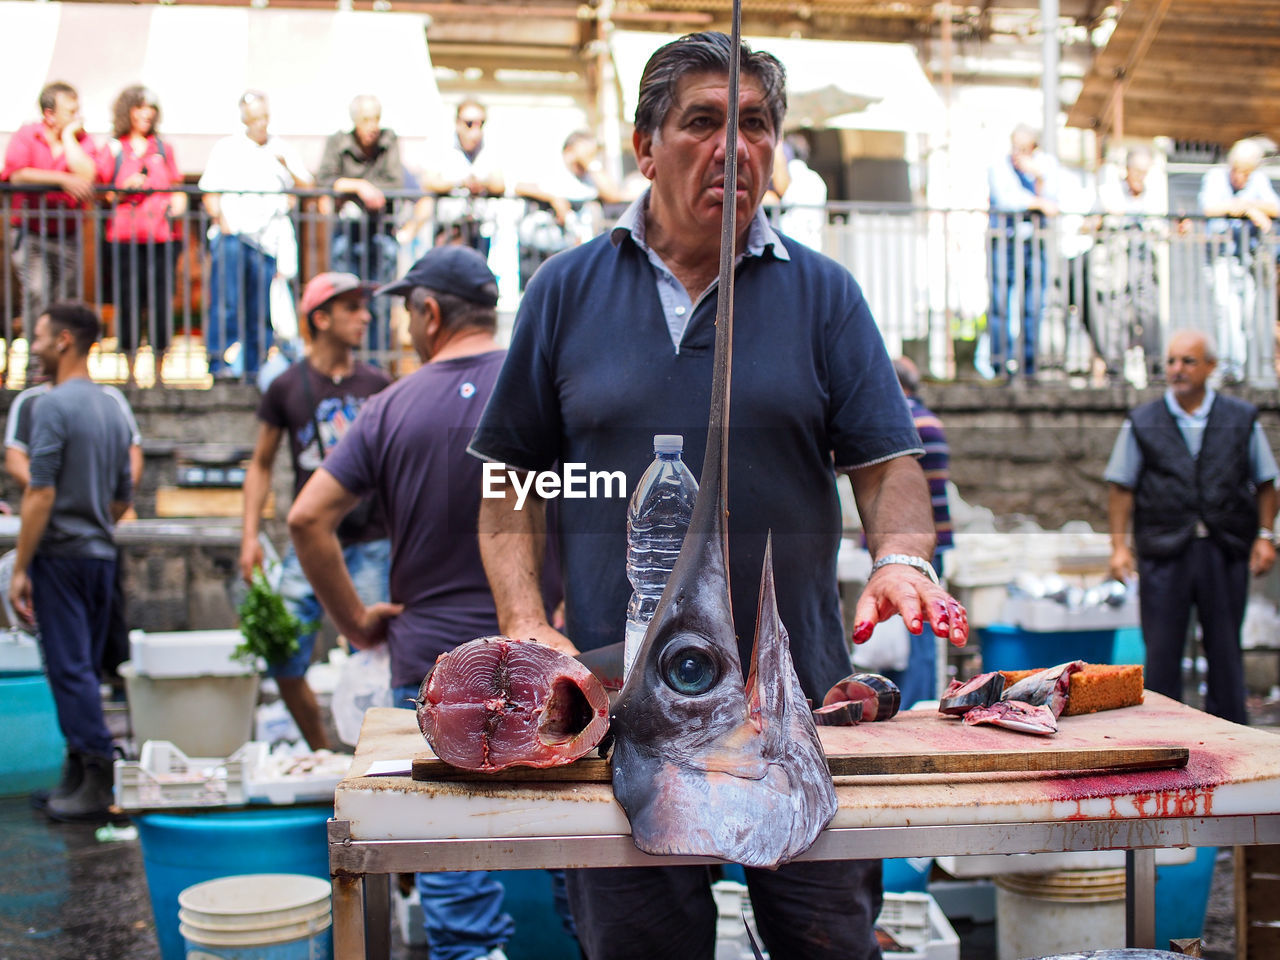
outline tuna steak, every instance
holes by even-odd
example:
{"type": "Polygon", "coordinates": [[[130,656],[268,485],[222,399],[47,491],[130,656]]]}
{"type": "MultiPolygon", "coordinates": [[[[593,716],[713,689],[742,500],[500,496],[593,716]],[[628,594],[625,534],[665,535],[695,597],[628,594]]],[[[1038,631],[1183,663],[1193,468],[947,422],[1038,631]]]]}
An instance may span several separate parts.
{"type": "Polygon", "coordinates": [[[959,717],[975,706],[988,706],[1000,700],[1004,687],[1004,676],[998,671],[981,674],[967,681],[953,680],[940,699],[939,712],[945,715],[959,717]]]}
{"type": "Polygon", "coordinates": [[[1028,703],[1034,705],[1045,705],[1051,710],[1054,717],[1060,716],[1067,705],[1071,675],[1085,667],[1084,662],[1077,660],[1040,671],[1017,682],[1004,691],[1001,699],[1028,703]]]}
{"type": "Polygon", "coordinates": [[[819,726],[853,726],[861,719],[863,706],[862,701],[840,701],[831,704],[825,705],[812,711],[815,724],[819,726]]]}
{"type": "Polygon", "coordinates": [[[571,763],[596,747],[608,729],[608,696],[599,680],[577,660],[541,644],[500,637],[474,639],[440,656],[432,672],[424,679],[419,695],[417,715],[420,728],[439,759],[461,768],[489,773],[513,766],[550,767],[571,763]]]}
{"type": "Polygon", "coordinates": [[[1003,700],[988,706],[979,706],[971,708],[964,714],[963,722],[970,725],[989,724],[1020,732],[1041,735],[1057,734],[1057,719],[1047,705],[1034,705],[1014,700],[1003,700]]]}
{"type": "Polygon", "coordinates": [[[897,714],[901,700],[900,690],[894,682],[880,675],[868,673],[858,673],[845,678],[833,686],[824,697],[823,706],[848,700],[862,702],[861,721],[866,722],[887,720],[897,714]]]}

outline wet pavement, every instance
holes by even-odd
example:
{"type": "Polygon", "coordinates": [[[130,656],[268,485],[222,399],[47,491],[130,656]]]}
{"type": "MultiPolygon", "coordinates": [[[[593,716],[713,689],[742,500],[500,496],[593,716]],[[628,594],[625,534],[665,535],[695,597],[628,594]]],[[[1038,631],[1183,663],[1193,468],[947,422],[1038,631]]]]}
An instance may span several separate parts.
{"type": "MultiPolygon", "coordinates": [[[[138,839],[98,840],[93,825],[54,824],[30,805],[26,797],[0,798],[0,935],[0,960],[156,960],[160,958],[138,839]]],[[[1217,862],[1205,927],[1205,959],[1230,960],[1235,957],[1234,892],[1230,851],[1222,851],[1217,862]]],[[[996,955],[994,923],[955,923],[961,942],[960,960],[991,960],[996,955]]],[[[1280,725],[1280,703],[1256,701],[1250,703],[1251,715],[1264,726],[1280,725]]],[[[393,960],[424,960],[426,949],[404,947],[393,929],[393,960]]]]}

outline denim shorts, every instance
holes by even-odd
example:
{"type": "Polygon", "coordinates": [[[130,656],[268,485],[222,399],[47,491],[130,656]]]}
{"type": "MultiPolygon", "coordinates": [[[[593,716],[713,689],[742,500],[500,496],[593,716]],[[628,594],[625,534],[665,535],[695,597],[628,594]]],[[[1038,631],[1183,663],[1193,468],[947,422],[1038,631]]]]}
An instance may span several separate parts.
{"type": "MultiPolygon", "coordinates": [[[[343,548],[343,559],[359,596],[366,605],[389,600],[389,585],[390,543],[387,538],[348,545],[343,548]]],[[[282,577],[279,592],[289,612],[305,625],[319,622],[323,615],[323,610],[303,572],[294,549],[291,544],[282,564],[282,577]]],[[[275,677],[299,677],[304,675],[311,661],[316,636],[314,631],[299,636],[299,649],[288,661],[268,666],[267,675],[275,677]]]]}

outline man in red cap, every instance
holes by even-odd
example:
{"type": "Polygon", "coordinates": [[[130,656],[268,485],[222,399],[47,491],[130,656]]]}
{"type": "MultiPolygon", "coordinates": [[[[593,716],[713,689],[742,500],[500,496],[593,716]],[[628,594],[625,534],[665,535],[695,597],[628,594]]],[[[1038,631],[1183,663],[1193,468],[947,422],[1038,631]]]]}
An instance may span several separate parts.
{"type": "MultiPolygon", "coordinates": [[[[259,535],[261,517],[271,485],[273,464],[283,434],[287,431],[294,468],[294,497],[353,422],[365,401],[390,383],[385,372],[355,359],[354,350],[362,343],[371,318],[368,301],[373,285],[351,274],[330,272],[314,276],[303,291],[300,307],[312,334],[308,355],[273,380],[262,397],[256,414],[260,422],[257,441],[244,483],[244,504],[240,567],[246,583],[264,560],[259,535]]],[[[312,750],[330,747],[315,696],[304,679],[314,645],[313,624],[321,618],[321,607],[302,570],[292,546],[285,557],[279,591],[288,609],[304,626],[297,653],[282,662],[269,665],[268,673],[276,679],[281,696],[312,750]]],[[[369,496],[348,513],[338,529],[344,558],[362,598],[368,603],[386,601],[390,551],[384,512],[376,496],[369,496]]]]}

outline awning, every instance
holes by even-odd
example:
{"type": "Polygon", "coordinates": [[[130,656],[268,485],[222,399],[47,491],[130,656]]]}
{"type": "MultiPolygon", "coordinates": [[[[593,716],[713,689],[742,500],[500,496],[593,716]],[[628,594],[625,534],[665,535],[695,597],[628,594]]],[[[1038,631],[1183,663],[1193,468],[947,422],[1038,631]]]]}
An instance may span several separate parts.
{"type": "MultiPolygon", "coordinates": [[[[786,67],[789,97],[797,106],[789,114],[787,127],[808,127],[928,133],[943,129],[945,117],[943,104],[924,72],[914,48],[907,44],[853,42],[762,37],[743,37],[751,49],[772,52],[786,67]]],[[[624,115],[628,120],[634,117],[640,78],[648,58],[663,44],[676,39],[678,35],[618,30],[613,34],[612,49],[624,100],[624,115]]]]}
{"type": "Polygon", "coordinates": [[[1227,144],[1260,132],[1276,138],[1280,125],[1280,6],[1274,0],[1129,0],[1105,48],[1097,54],[1078,99],[1068,115],[1068,125],[1138,137],[1168,136],[1177,139],[1227,144]]]}
{"type": "Polygon", "coordinates": [[[37,98],[44,83],[62,79],[78,88],[87,130],[101,140],[111,133],[111,105],[122,88],[140,82],[155,90],[162,107],[161,133],[171,143],[185,173],[200,173],[215,140],[241,129],[237,103],[245,89],[259,89],[271,97],[271,133],[290,138],[312,170],[318,165],[325,138],[335,130],[351,128],[348,105],[357,94],[373,93],[383,102],[383,123],[396,131],[409,150],[452,126],[442,107],[427,47],[424,19],[421,15],[373,12],[81,3],[37,3],[0,0],[0,32],[8,41],[0,66],[0,147],[19,126],[39,118],[37,98]]]}

